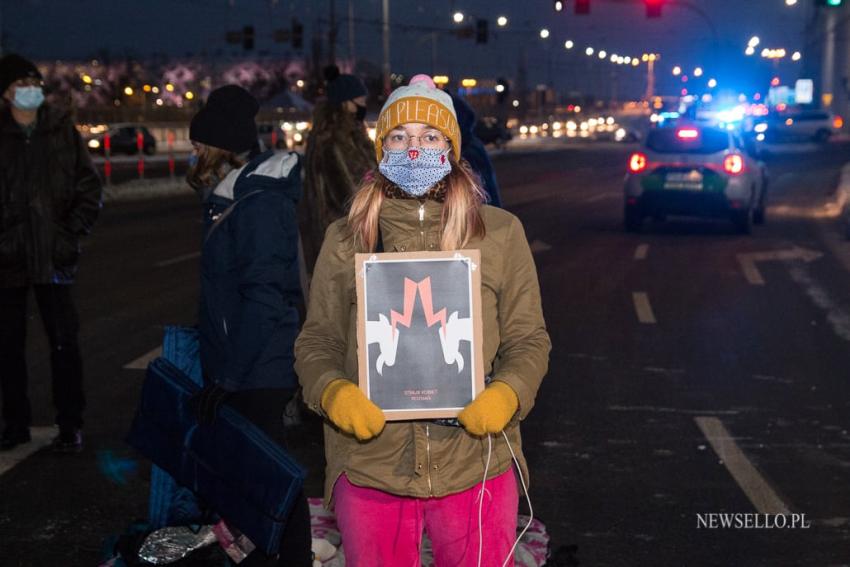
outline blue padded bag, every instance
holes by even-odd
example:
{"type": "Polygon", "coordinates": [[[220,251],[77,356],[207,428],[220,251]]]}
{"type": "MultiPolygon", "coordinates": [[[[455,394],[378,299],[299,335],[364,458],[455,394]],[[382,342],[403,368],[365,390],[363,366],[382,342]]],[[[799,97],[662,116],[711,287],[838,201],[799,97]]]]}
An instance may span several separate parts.
{"type": "Polygon", "coordinates": [[[188,400],[201,388],[165,358],[157,358],[148,367],[137,412],[126,441],[168,473],[182,486],[189,488],[224,519],[243,533],[260,549],[270,556],[276,554],[289,511],[301,491],[306,472],[296,461],[261,430],[227,405],[222,406],[212,425],[198,425],[188,400]]]}
{"type": "MultiPolygon", "coordinates": [[[[192,491],[178,485],[174,478],[161,468],[153,464],[151,471],[151,484],[149,502],[149,522],[151,529],[155,530],[167,526],[195,524],[202,521],[204,516],[201,505],[192,491]]],[[[162,357],[169,361],[195,383],[199,385],[203,383],[199,344],[199,333],[196,327],[165,326],[162,349],[162,357]]]]}

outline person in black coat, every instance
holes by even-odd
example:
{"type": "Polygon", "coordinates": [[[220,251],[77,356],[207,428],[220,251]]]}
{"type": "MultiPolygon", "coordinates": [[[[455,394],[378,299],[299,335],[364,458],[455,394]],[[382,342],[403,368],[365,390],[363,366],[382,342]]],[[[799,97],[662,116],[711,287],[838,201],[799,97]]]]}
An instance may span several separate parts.
{"type": "Polygon", "coordinates": [[[463,158],[480,177],[482,185],[488,196],[488,204],[497,207],[502,207],[499,187],[492,164],[484,144],[475,134],[474,130],[477,119],[474,111],[464,99],[455,94],[450,93],[456,113],[462,141],[461,153],[463,158]]]}
{"type": "MultiPolygon", "coordinates": [[[[282,412],[296,390],[297,380],[293,368],[293,345],[299,329],[298,303],[301,297],[297,252],[298,232],[296,209],[301,192],[299,155],[269,151],[250,158],[251,149],[256,147],[257,133],[254,118],[259,108],[255,99],[241,87],[230,85],[212,91],[205,106],[191,121],[190,134],[197,160],[188,173],[188,182],[205,197],[205,231],[201,260],[201,286],[199,318],[201,360],[205,385],[195,402],[200,423],[213,422],[220,404],[225,402],[259,427],[284,448],[286,444],[282,412]]],[[[309,507],[302,491],[295,504],[284,529],[278,560],[255,552],[241,565],[266,565],[307,566],[312,564],[309,507]]]]}
{"type": "Polygon", "coordinates": [[[44,103],[41,75],[36,66],[19,55],[10,54],[0,59],[0,91],[3,101],[0,111],[0,387],[5,428],[0,439],[0,452],[30,441],[31,408],[27,390],[25,347],[28,292],[32,289],[49,339],[53,397],[59,433],[51,447],[58,452],[79,452],[82,448],[83,413],[85,405],[82,361],[78,341],[79,323],[71,292],[80,256],[80,239],[91,231],[101,207],[102,184],[69,112],[44,103]]]}

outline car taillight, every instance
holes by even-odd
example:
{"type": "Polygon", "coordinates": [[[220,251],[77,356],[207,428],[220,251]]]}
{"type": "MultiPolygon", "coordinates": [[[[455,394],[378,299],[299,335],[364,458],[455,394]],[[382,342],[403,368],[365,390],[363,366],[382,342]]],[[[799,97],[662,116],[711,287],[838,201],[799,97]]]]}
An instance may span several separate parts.
{"type": "Polygon", "coordinates": [[[744,169],[744,162],[742,156],[737,154],[729,154],[724,160],[723,165],[725,172],[732,175],[736,175],[742,173],[744,169]]]}
{"type": "Polygon", "coordinates": [[[629,171],[633,173],[638,173],[646,169],[647,163],[647,157],[642,153],[638,152],[632,154],[629,160],[629,171]]]}
{"type": "Polygon", "coordinates": [[[844,124],[844,119],[840,116],[835,116],[833,120],[833,128],[837,130],[842,128],[844,124]]]}

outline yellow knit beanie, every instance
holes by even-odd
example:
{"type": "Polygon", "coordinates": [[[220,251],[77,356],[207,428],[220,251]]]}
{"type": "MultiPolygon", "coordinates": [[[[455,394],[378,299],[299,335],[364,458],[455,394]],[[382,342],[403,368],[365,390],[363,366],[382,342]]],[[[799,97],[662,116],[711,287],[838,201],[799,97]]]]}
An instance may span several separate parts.
{"type": "Polygon", "coordinates": [[[382,109],[377,121],[375,141],[377,161],[381,161],[383,153],[383,139],[392,130],[402,124],[409,123],[422,123],[436,128],[450,140],[456,159],[460,159],[461,137],[456,114],[451,98],[447,93],[437,88],[430,76],[419,74],[411,78],[409,85],[400,87],[391,93],[382,109]]]}

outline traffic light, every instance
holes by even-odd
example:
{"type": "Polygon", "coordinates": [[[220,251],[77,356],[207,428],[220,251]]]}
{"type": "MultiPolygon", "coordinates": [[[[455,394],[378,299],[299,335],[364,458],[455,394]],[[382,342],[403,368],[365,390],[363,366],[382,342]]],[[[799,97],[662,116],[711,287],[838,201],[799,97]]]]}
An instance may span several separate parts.
{"type": "Polygon", "coordinates": [[[242,38],[242,43],[243,49],[248,50],[254,49],[254,42],[255,38],[254,27],[249,25],[243,27],[242,38]]]}
{"type": "Polygon", "coordinates": [[[487,43],[488,39],[488,20],[484,19],[476,19],[476,29],[475,40],[477,44],[483,44],[487,43]]]}
{"type": "Polygon", "coordinates": [[[574,13],[578,15],[585,15],[590,13],[590,0],[575,0],[574,13]]]}
{"type": "Polygon", "coordinates": [[[301,49],[303,46],[303,25],[297,20],[293,18],[292,23],[291,41],[293,49],[301,49]]]}
{"type": "Polygon", "coordinates": [[[662,13],[661,13],[664,0],[644,0],[645,5],[646,9],[646,18],[657,18],[661,17],[662,13]]]}
{"type": "Polygon", "coordinates": [[[817,3],[819,5],[829,7],[841,7],[843,4],[843,0],[818,0],[817,3]]]}

